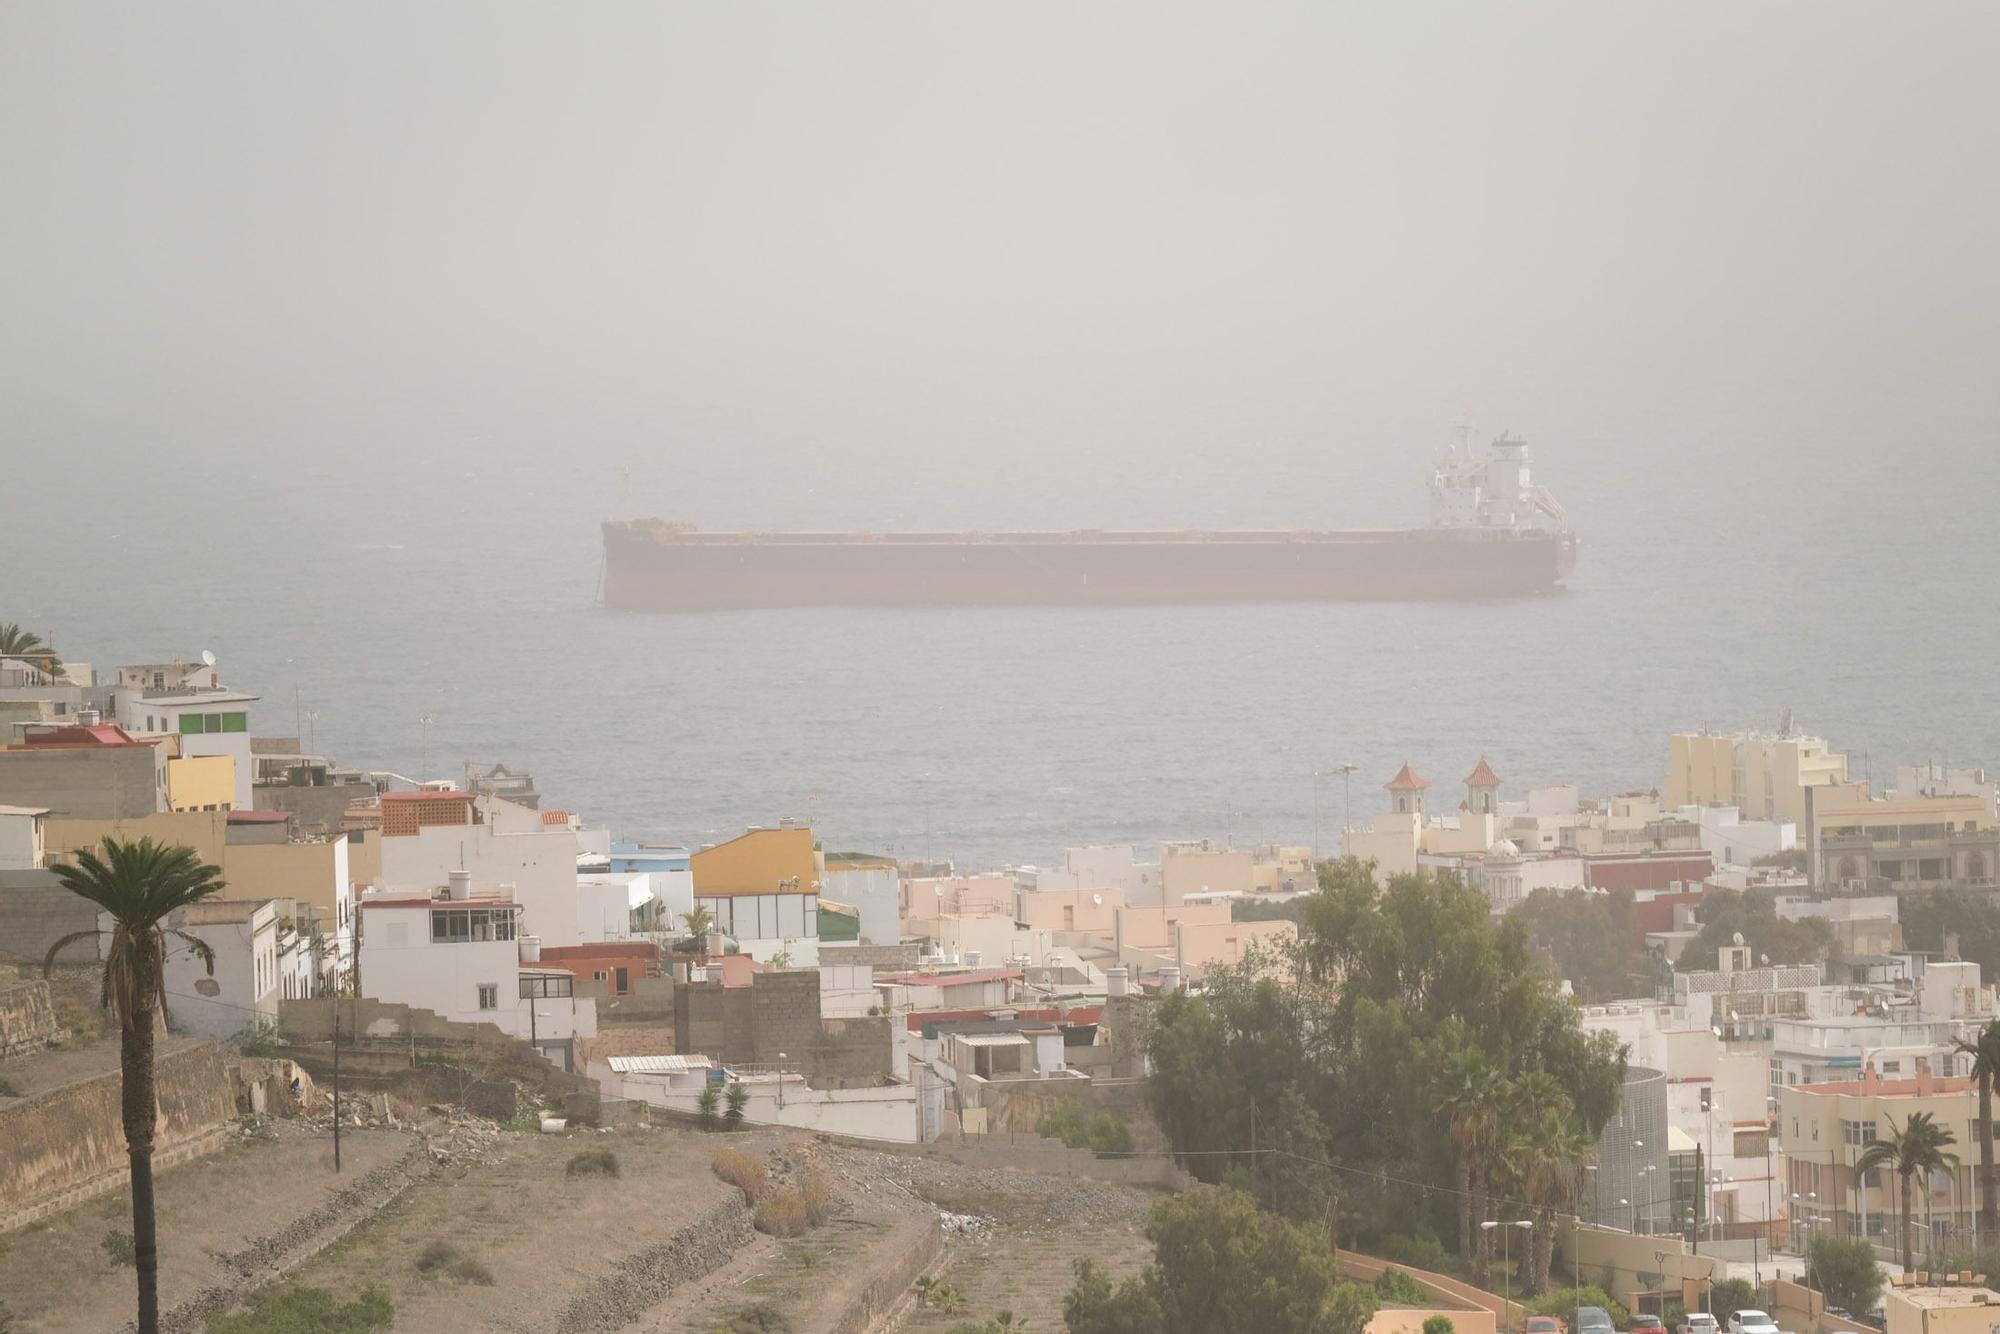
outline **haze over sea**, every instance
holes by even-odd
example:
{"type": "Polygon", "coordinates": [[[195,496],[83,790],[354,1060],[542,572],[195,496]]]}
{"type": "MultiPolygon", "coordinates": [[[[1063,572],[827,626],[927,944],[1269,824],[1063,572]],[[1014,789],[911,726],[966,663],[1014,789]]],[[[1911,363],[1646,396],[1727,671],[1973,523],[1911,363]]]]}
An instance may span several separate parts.
{"type": "MultiPolygon", "coordinates": [[[[143,10],[113,29],[61,6],[0,18],[0,292],[0,617],[52,634],[66,656],[98,665],[214,649],[227,682],[260,692],[253,728],[287,735],[307,709],[317,749],[350,766],[449,776],[464,758],[528,768],[546,799],[628,835],[703,843],[785,815],[812,818],[829,845],[988,865],[1053,859],[1065,844],[1200,836],[1311,842],[1315,771],[1351,759],[1357,820],[1406,757],[1448,800],[1483,753],[1514,795],[1565,780],[1591,795],[1658,783],[1671,730],[1772,724],[1784,707],[1884,780],[1898,761],[2000,765],[1993,579],[2000,566],[2000,264],[1994,252],[2000,97],[1985,65],[2000,25],[1988,7],[1680,6],[1649,11],[1581,4],[1527,14],[1468,4],[1449,25],[1407,11],[1012,8],[978,15],[861,6],[842,15],[620,8],[588,22],[493,5],[323,14],[307,41],[252,6],[226,49],[143,10]],[[1476,603],[1060,610],[615,615],[595,606],[601,519],[651,513],[712,527],[1395,527],[1423,522],[1427,461],[1462,419],[1523,434],[1584,539],[1575,578],[1559,596],[1476,603]]],[[[1320,785],[1323,848],[1342,819],[1339,778],[1320,785]]]]}

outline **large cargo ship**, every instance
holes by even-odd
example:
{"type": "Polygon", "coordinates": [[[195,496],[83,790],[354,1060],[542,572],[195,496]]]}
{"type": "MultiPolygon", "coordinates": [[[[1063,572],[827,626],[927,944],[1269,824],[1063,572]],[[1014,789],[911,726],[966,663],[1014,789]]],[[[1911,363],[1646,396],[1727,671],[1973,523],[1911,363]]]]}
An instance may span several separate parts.
{"type": "Polygon", "coordinates": [[[1124,605],[1487,598],[1552,592],[1573,569],[1576,541],[1560,504],[1531,481],[1526,442],[1503,435],[1480,457],[1464,442],[1438,459],[1431,474],[1431,524],[1406,530],[962,532],[701,532],[689,524],[649,519],[605,523],[603,601],[607,607],[636,610],[706,610],[832,606],[1124,605]]]}

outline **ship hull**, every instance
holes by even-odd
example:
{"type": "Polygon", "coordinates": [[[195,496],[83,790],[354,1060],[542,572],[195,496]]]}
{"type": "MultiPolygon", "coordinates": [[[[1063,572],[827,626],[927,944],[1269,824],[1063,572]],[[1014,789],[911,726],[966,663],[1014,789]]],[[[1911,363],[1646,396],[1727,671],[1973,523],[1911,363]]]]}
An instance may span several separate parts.
{"type": "Polygon", "coordinates": [[[616,609],[676,611],[814,607],[1095,606],[1474,599],[1549,594],[1568,572],[1573,546],[1567,534],[1416,531],[1367,533],[1006,535],[706,534],[662,533],[638,524],[605,524],[604,604],[616,609]]]}

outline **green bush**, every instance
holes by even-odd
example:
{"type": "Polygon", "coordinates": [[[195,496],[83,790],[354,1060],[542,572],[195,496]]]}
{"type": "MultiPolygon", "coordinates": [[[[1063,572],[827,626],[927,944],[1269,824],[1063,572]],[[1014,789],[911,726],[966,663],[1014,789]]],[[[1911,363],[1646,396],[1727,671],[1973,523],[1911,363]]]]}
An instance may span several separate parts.
{"type": "Polygon", "coordinates": [[[1386,1303],[1407,1306],[1420,1306],[1429,1304],[1432,1299],[1416,1281],[1400,1270],[1391,1267],[1384,1269],[1373,1284],[1379,1301],[1386,1303]]]}
{"type": "Polygon", "coordinates": [[[750,1094],[747,1085],[739,1083],[733,1083],[728,1086],[725,1096],[725,1111],[723,1117],[724,1128],[729,1131],[736,1131],[742,1129],[745,1119],[745,1111],[750,1094]]]}
{"type": "Polygon", "coordinates": [[[1559,1316],[1573,1326],[1577,1308],[1584,1306],[1600,1307],[1609,1314],[1615,1326],[1623,1327],[1630,1323],[1630,1313],[1598,1287],[1594,1286],[1573,1287],[1554,1290],[1525,1304],[1526,1309],[1530,1314],[1559,1316]]]}
{"type": "Polygon", "coordinates": [[[718,1128],[719,1121],[718,1114],[720,1099],[720,1093],[717,1086],[711,1083],[705,1084],[697,1098],[696,1107],[697,1124],[703,1131],[712,1131],[718,1128]]]}
{"type": "Polygon", "coordinates": [[[607,1149],[593,1149],[579,1152],[570,1158],[566,1167],[566,1175],[571,1177],[594,1174],[615,1177],[620,1176],[620,1165],[616,1154],[607,1149]]]}
{"type": "Polygon", "coordinates": [[[135,1244],[131,1234],[112,1230],[106,1233],[101,1241],[101,1246],[114,1264],[131,1268],[136,1263],[135,1244]]]}
{"type": "Polygon", "coordinates": [[[1726,1321],[1728,1313],[1739,1309],[1756,1308],[1761,1304],[1757,1291],[1749,1279],[1731,1278],[1713,1283],[1711,1288],[1709,1311],[1718,1314],[1718,1319],[1726,1321]]]}
{"type": "Polygon", "coordinates": [[[451,1242],[435,1241],[428,1244],[415,1260],[414,1265],[419,1274],[430,1278],[447,1277],[458,1283],[468,1283],[490,1287],[496,1281],[490,1271],[479,1261],[462,1253],[451,1242]]]}
{"type": "Polygon", "coordinates": [[[247,1313],[213,1315],[208,1322],[208,1334],[363,1334],[391,1328],[394,1322],[394,1308],[386,1296],[373,1286],[365,1287],[354,1301],[345,1303],[325,1289],[287,1285],[257,1292],[247,1313]]]}
{"type": "Polygon", "coordinates": [[[1422,1326],[1422,1334],[1455,1334],[1455,1327],[1450,1317],[1442,1314],[1438,1314],[1427,1317],[1422,1326]]]}
{"type": "Polygon", "coordinates": [[[1036,1125],[1036,1133],[1043,1138],[1057,1139],[1070,1148],[1087,1148],[1099,1154],[1131,1153],[1132,1141],[1129,1130],[1119,1118],[1107,1111],[1088,1116],[1077,1099],[1069,1098],[1058,1103],[1040,1118],[1036,1125]]]}
{"type": "MultiPolygon", "coordinates": [[[[1808,1252],[1808,1273],[1811,1283],[1824,1294],[1828,1303],[1846,1310],[1857,1317],[1865,1317],[1879,1299],[1886,1280],[1870,1243],[1860,1238],[1823,1236],[1813,1239],[1808,1252]]],[[[1954,1262],[1950,1267],[1954,1271],[1972,1266],[1954,1262]]],[[[1984,1274],[1994,1271],[1980,1269],[1984,1274]]]]}
{"type": "Polygon", "coordinates": [[[1414,1235],[1395,1233],[1382,1238],[1375,1250],[1386,1260],[1412,1268],[1440,1272],[1449,1272],[1454,1265],[1453,1258],[1435,1237],[1427,1234],[1414,1235]]]}

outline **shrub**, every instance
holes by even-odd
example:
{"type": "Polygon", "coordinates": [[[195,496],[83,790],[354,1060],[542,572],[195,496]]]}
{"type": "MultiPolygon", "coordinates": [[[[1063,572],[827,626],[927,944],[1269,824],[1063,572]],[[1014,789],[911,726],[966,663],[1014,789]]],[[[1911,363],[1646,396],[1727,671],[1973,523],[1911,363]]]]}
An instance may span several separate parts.
{"type": "Polygon", "coordinates": [[[788,1334],[792,1327],[789,1320],[777,1309],[767,1304],[760,1303],[733,1316],[723,1329],[729,1334],[788,1334]]]}
{"type": "Polygon", "coordinates": [[[720,1094],[717,1086],[711,1083],[704,1085],[696,1101],[696,1114],[698,1127],[705,1131],[713,1131],[718,1128],[718,1108],[720,1100],[720,1094]]]}
{"type": "Polygon", "coordinates": [[[724,1129],[731,1131],[736,1131],[742,1128],[745,1118],[745,1109],[750,1095],[748,1086],[740,1083],[729,1084],[725,1097],[726,1107],[723,1118],[724,1129]]]}
{"type": "MultiPolygon", "coordinates": [[[[1863,1239],[1824,1236],[1813,1239],[1808,1251],[1808,1272],[1813,1283],[1825,1296],[1828,1303],[1841,1308],[1858,1317],[1866,1317],[1880,1297],[1884,1284],[1884,1277],[1871,1245],[1863,1239]]],[[[1972,1268],[1965,1264],[1956,1264],[1953,1269],[1972,1268]]],[[[1993,1272],[1982,1268],[1976,1272],[1993,1272]]]]}
{"type": "Polygon", "coordinates": [[[1109,1112],[1099,1112],[1090,1122],[1087,1135],[1087,1146],[1100,1155],[1130,1153],[1132,1149],[1132,1138],[1126,1124],[1109,1112]]]}
{"type": "Polygon", "coordinates": [[[1101,1154],[1130,1152],[1132,1147],[1130,1132],[1121,1120],[1108,1111],[1088,1117],[1076,1098],[1067,1098],[1055,1105],[1038,1120],[1035,1132],[1040,1136],[1059,1140],[1070,1148],[1088,1148],[1101,1154]]]}
{"type": "Polygon", "coordinates": [[[801,1191],[787,1188],[775,1191],[765,1196],[756,1206],[753,1221],[756,1229],[772,1236],[786,1238],[802,1235],[810,1226],[806,1197],[801,1191]]]}
{"type": "Polygon", "coordinates": [[[267,1020],[260,1020],[239,1031],[231,1041],[243,1055],[251,1057],[266,1057],[275,1056],[283,1046],[277,1024],[267,1020]]]}
{"type": "Polygon", "coordinates": [[[1427,1304],[1431,1300],[1415,1280],[1400,1270],[1391,1267],[1384,1269],[1373,1284],[1378,1298],[1382,1302],[1408,1306],[1419,1306],[1427,1304]]]}
{"type": "Polygon", "coordinates": [[[755,1205],[764,1191],[767,1176],[765,1164],[750,1155],[729,1149],[722,1149],[715,1152],[712,1158],[712,1170],[717,1177],[742,1190],[746,1204],[755,1205]]]}
{"type": "Polygon", "coordinates": [[[135,1242],[131,1234],[113,1230],[107,1232],[101,1240],[101,1246],[115,1265],[130,1267],[136,1264],[135,1242]]]}
{"type": "Polygon", "coordinates": [[[1438,1314],[1427,1317],[1422,1326],[1422,1334],[1455,1334],[1455,1327],[1450,1317],[1442,1314],[1438,1314]]]}
{"type": "Polygon", "coordinates": [[[247,1313],[215,1315],[209,1319],[208,1334],[313,1334],[322,1330],[334,1334],[363,1334],[392,1327],[395,1310],[386,1296],[373,1286],[365,1287],[354,1301],[344,1303],[326,1289],[286,1285],[257,1292],[247,1313]]]}
{"type": "Polygon", "coordinates": [[[17,1085],[7,1078],[0,1076],[0,1097],[20,1097],[21,1094],[17,1085]]]}
{"type": "Polygon", "coordinates": [[[1741,1309],[1758,1307],[1759,1299],[1756,1289],[1748,1279],[1730,1278],[1713,1283],[1711,1290],[1711,1312],[1722,1312],[1725,1319],[1727,1313],[1741,1309]]]}
{"type": "Polygon", "coordinates": [[[1438,1240],[1427,1233],[1415,1235],[1395,1233],[1383,1237],[1377,1249],[1386,1260],[1412,1268],[1447,1273],[1454,1263],[1438,1240]]]}
{"type": "Polygon", "coordinates": [[[802,1199],[810,1226],[819,1226],[825,1223],[831,1215],[832,1197],[823,1173],[817,1163],[807,1165],[799,1192],[802,1199]]]}
{"type": "MultiPolygon", "coordinates": [[[[1630,1313],[1597,1286],[1585,1286],[1556,1289],[1527,1303],[1525,1309],[1531,1314],[1560,1316],[1566,1321],[1573,1321],[1576,1309],[1581,1306],[1595,1306],[1604,1309],[1610,1316],[1615,1326],[1624,1326],[1630,1323],[1630,1313]]],[[[1719,1293],[1723,1286],[1718,1283],[1715,1288],[1719,1293]]]]}
{"type": "Polygon", "coordinates": [[[914,1286],[918,1292],[920,1304],[925,1307],[948,1311],[959,1309],[964,1306],[966,1300],[963,1294],[949,1283],[941,1281],[932,1276],[924,1275],[917,1279],[914,1286]]]}
{"type": "Polygon", "coordinates": [[[413,1265],[420,1275],[430,1278],[447,1277],[456,1282],[490,1286],[496,1281],[490,1271],[475,1258],[465,1255],[450,1243],[442,1241],[430,1242],[419,1254],[413,1265]]]}
{"type": "Polygon", "coordinates": [[[615,1153],[607,1149],[593,1149],[579,1152],[570,1158],[566,1167],[566,1175],[572,1177],[595,1174],[613,1177],[620,1176],[620,1163],[615,1153]]]}

